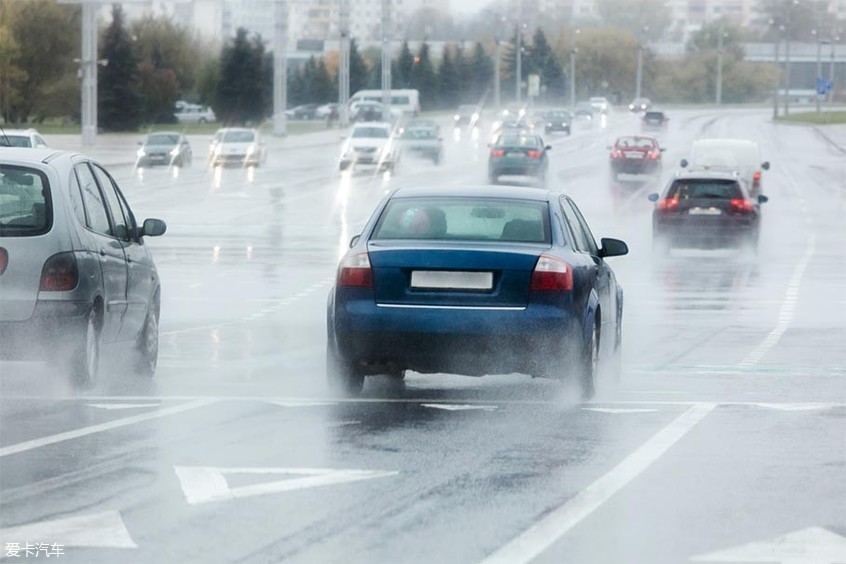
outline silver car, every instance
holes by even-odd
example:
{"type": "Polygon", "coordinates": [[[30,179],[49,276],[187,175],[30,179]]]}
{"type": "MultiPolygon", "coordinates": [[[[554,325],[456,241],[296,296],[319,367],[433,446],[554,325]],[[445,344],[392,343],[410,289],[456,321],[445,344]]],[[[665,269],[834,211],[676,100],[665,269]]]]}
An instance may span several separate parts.
{"type": "Polygon", "coordinates": [[[136,369],[142,375],[152,377],[157,363],[160,280],[144,237],[163,235],[167,227],[161,219],[147,219],[140,226],[115,181],[103,167],[80,154],[44,149],[9,149],[0,152],[0,360],[46,360],[56,367],[64,368],[77,388],[89,387],[97,380],[102,346],[125,343],[131,346],[136,369]]]}

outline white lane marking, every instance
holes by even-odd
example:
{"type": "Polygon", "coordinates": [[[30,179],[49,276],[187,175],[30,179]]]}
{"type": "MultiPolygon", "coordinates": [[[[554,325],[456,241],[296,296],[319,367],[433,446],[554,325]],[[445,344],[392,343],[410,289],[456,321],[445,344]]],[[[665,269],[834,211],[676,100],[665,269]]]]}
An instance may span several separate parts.
{"type": "Polygon", "coordinates": [[[90,403],[86,405],[90,407],[109,410],[117,410],[139,408],[159,407],[160,403],[112,403],[108,404],[98,403],[90,403]]]}
{"type": "Polygon", "coordinates": [[[627,394],[639,395],[642,394],[664,394],[671,395],[682,394],[687,393],[682,391],[658,390],[623,390],[622,393],[627,394]]]}
{"type": "Polygon", "coordinates": [[[439,404],[425,403],[421,406],[423,407],[439,409],[450,411],[471,410],[477,410],[492,411],[497,409],[497,406],[468,404],[439,404]]]}
{"type": "Polygon", "coordinates": [[[829,564],[846,562],[846,538],[821,527],[810,527],[764,541],[754,542],[731,548],[693,557],[694,562],[759,562],[789,564],[829,564]]]}
{"type": "Polygon", "coordinates": [[[655,409],[627,408],[581,408],[585,411],[590,411],[602,413],[615,414],[645,413],[650,413],[659,411],[655,409]]]}
{"type": "Polygon", "coordinates": [[[515,538],[483,560],[483,564],[508,564],[527,563],[534,559],[638,476],[656,461],[716,407],[716,404],[705,404],[691,407],[627,457],[609,472],[590,485],[574,497],[548,514],[515,538]]]}
{"type": "Polygon", "coordinates": [[[0,448],[0,457],[27,451],[65,441],[138,423],[199,408],[218,402],[216,398],[203,398],[180,405],[157,410],[108,422],[31,440],[0,448]]]}
{"type": "Polygon", "coordinates": [[[772,403],[757,403],[756,405],[760,407],[783,411],[805,411],[829,409],[832,405],[830,404],[817,403],[817,404],[812,403],[806,404],[772,403]]]}
{"type": "MultiPolygon", "coordinates": [[[[85,399],[95,401],[111,401],[115,400],[136,401],[188,401],[203,400],[215,402],[260,402],[265,403],[269,401],[307,402],[326,401],[349,404],[398,403],[413,403],[422,404],[430,402],[431,398],[342,398],[338,397],[324,398],[290,396],[269,397],[253,396],[208,396],[186,395],[170,395],[168,396],[92,396],[85,399]]],[[[641,400],[604,400],[595,404],[580,404],[585,406],[600,405],[675,406],[685,407],[710,405],[729,406],[759,406],[763,402],[751,399],[744,401],[715,399],[711,401],[648,399],[641,400]]],[[[560,406],[560,400],[540,399],[518,399],[496,398],[497,403],[508,405],[560,406]]],[[[20,395],[18,396],[3,396],[0,401],[18,401],[22,400],[63,402],[78,401],[78,398],[65,397],[47,398],[42,396],[20,395]]],[[[778,402],[782,406],[794,406],[798,408],[809,406],[823,406],[827,408],[846,408],[846,402],[798,402],[782,403],[778,402]]],[[[474,405],[484,405],[486,400],[463,399],[463,402],[474,405]]]]}
{"type": "Polygon", "coordinates": [[[337,402],[315,401],[286,401],[268,400],[265,402],[282,407],[290,408],[305,407],[328,406],[337,405],[337,402]]]}
{"type": "MultiPolygon", "coordinates": [[[[38,542],[42,541],[66,546],[85,547],[138,548],[125,525],[119,512],[111,510],[95,513],[75,516],[0,529],[0,543],[16,542],[23,546],[27,542],[38,542]]],[[[5,555],[0,552],[0,559],[5,555]]]]}
{"type": "Polygon", "coordinates": [[[398,475],[396,471],[312,468],[228,468],[206,467],[178,467],[173,468],[179,480],[187,502],[191,504],[196,504],[234,499],[303,489],[398,475]],[[225,478],[225,474],[248,474],[255,475],[268,474],[301,476],[253,485],[230,488],[225,478]]]}

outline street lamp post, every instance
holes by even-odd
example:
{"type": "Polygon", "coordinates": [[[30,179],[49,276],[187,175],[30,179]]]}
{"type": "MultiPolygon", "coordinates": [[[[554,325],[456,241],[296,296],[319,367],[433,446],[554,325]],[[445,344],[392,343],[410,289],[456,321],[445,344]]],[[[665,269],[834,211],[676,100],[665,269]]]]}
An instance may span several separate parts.
{"type": "Polygon", "coordinates": [[[287,39],[288,9],[287,0],[277,0],[274,5],[275,10],[274,19],[275,26],[274,33],[274,62],[273,85],[273,133],[277,136],[285,136],[287,132],[287,122],[285,113],[287,102],[287,39]]]}
{"type": "Polygon", "coordinates": [[[501,39],[497,37],[495,45],[495,65],[494,72],[495,76],[494,83],[494,102],[495,108],[499,109],[501,105],[501,68],[500,70],[501,62],[501,39]]]}
{"type": "Polygon", "coordinates": [[[774,20],[770,20],[770,26],[775,26],[774,41],[774,53],[775,75],[773,101],[773,119],[778,119],[779,97],[781,78],[781,72],[779,66],[779,50],[781,39],[780,35],[783,30],[783,26],[781,26],[775,27],[776,22],[774,20]]]}
{"type": "Polygon", "coordinates": [[[816,4],[817,27],[813,32],[814,36],[815,34],[817,51],[816,54],[816,85],[815,92],[816,111],[818,114],[821,110],[821,94],[819,91],[822,81],[822,62],[821,58],[822,54],[822,13],[820,1],[818,0],[816,4]]]}
{"type": "Polygon", "coordinates": [[[339,123],[340,127],[347,127],[349,122],[348,102],[349,98],[350,68],[350,47],[349,14],[349,0],[340,0],[339,10],[340,22],[339,28],[340,34],[338,79],[339,85],[338,112],[339,123]]]}
{"type": "MultiPolygon", "coordinates": [[[[646,37],[642,36],[640,39],[638,53],[637,65],[636,82],[636,93],[635,98],[640,98],[641,96],[643,57],[644,46],[643,43],[646,37]]],[[[644,26],[642,30],[644,35],[648,32],[648,26],[644,26]]]]}
{"type": "Polygon", "coordinates": [[[830,87],[828,93],[828,102],[832,105],[834,100],[835,84],[835,46],[840,40],[840,35],[834,35],[830,41],[831,48],[830,52],[829,73],[829,83],[830,87]]]}
{"type": "Polygon", "coordinates": [[[577,28],[574,32],[572,40],[570,58],[570,107],[572,112],[575,107],[576,85],[576,60],[577,48],[576,41],[577,37],[581,30],[577,28]]]}
{"type": "Polygon", "coordinates": [[[726,35],[721,24],[718,36],[718,46],[717,69],[716,92],[715,96],[717,105],[721,105],[722,101],[723,64],[724,39],[726,35]]]}
{"type": "Polygon", "coordinates": [[[382,0],[381,5],[381,25],[382,45],[381,60],[382,64],[381,73],[382,100],[383,106],[383,119],[390,122],[390,106],[391,98],[390,94],[391,84],[391,37],[392,33],[391,26],[392,19],[391,10],[391,0],[382,0]]]}
{"type": "Polygon", "coordinates": [[[799,4],[799,0],[793,0],[787,3],[785,13],[785,26],[786,36],[785,59],[785,97],[784,114],[789,115],[790,91],[790,68],[791,24],[791,17],[792,7],[799,4]]]}
{"type": "Polygon", "coordinates": [[[519,20],[517,24],[516,41],[516,73],[515,71],[516,78],[515,82],[516,92],[516,103],[519,107],[521,103],[522,95],[522,30],[519,20]]]}

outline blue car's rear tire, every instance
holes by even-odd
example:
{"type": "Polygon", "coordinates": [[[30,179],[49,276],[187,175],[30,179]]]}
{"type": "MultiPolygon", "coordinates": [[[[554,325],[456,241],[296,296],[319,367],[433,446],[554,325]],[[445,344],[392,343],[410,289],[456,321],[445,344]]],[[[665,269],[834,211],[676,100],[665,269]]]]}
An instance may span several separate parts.
{"type": "Polygon", "coordinates": [[[598,371],[599,357],[599,333],[598,329],[595,325],[591,330],[590,336],[585,344],[581,357],[580,365],[577,375],[577,382],[582,400],[587,401],[593,398],[595,394],[596,382],[596,376],[598,371]]]}
{"type": "Polygon", "coordinates": [[[331,337],[327,343],[326,364],[327,385],[332,392],[341,394],[345,396],[354,396],[359,395],[363,387],[364,379],[363,371],[352,363],[341,358],[331,337]]]}

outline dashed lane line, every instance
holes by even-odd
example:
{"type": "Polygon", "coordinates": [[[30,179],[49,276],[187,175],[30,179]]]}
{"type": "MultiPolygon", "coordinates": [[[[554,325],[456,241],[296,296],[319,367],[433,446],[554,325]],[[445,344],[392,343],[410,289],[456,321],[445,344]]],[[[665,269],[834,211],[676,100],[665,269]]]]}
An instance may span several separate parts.
{"type": "Polygon", "coordinates": [[[647,469],[664,454],[715,408],[717,404],[707,403],[691,407],[627,457],[609,472],[594,482],[571,499],[548,514],[515,538],[483,560],[481,564],[509,564],[528,563],[546,550],[560,538],[600,507],[613,496],[647,469]]]}
{"type": "Polygon", "coordinates": [[[0,457],[3,457],[82,437],[123,427],[147,421],[204,407],[218,402],[220,400],[213,398],[193,399],[188,403],[161,409],[146,413],[114,420],[108,422],[43,437],[0,448],[0,457]]]}

